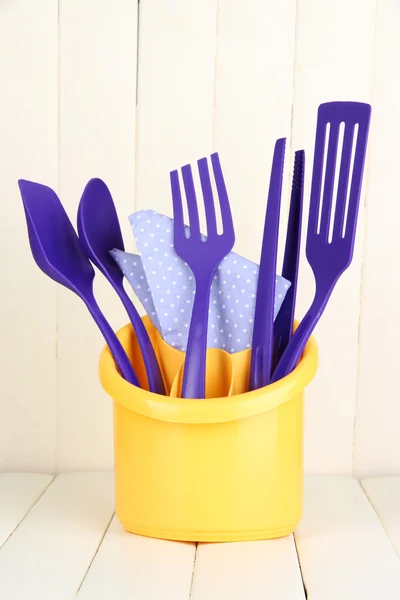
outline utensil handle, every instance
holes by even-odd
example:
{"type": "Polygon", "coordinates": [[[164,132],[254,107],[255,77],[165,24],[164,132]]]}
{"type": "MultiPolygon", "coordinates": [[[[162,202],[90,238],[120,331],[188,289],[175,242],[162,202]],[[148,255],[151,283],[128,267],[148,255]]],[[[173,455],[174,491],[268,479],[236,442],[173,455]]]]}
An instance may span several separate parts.
{"type": "Polygon", "coordinates": [[[161,372],[155,352],[148,333],[138,312],[132,301],[123,286],[117,288],[117,292],[122,302],[134,329],[142,355],[146,371],[150,391],[158,394],[165,395],[165,389],[161,372]]]}
{"type": "Polygon", "coordinates": [[[205,395],[206,362],[207,340],[208,316],[209,297],[210,293],[211,281],[206,284],[196,282],[196,292],[193,307],[188,338],[183,378],[182,387],[182,398],[192,398],[203,399],[205,395]]]}
{"type": "Polygon", "coordinates": [[[274,329],[274,343],[273,370],[275,369],[288,344],[293,333],[293,328],[297,289],[300,251],[303,199],[305,156],[304,150],[298,150],[295,155],[291,196],[286,241],[282,272],[282,277],[291,282],[291,284],[275,320],[274,329]]]}
{"type": "Polygon", "coordinates": [[[98,326],[109,348],[117,366],[123,378],[130,383],[138,387],[141,387],[133,367],[125,351],[112,328],[101,311],[94,297],[89,298],[85,297],[84,300],[87,307],[94,320],[98,326]]]}
{"type": "Polygon", "coordinates": [[[321,316],[325,308],[331,294],[332,290],[321,293],[317,293],[311,306],[291,338],[272,376],[271,383],[272,383],[288,375],[296,366],[302,354],[306,344],[321,316]]]}
{"type": "Polygon", "coordinates": [[[271,378],[273,350],[274,309],[276,274],[277,251],[282,185],[285,145],[285,138],[277,140],[275,146],[270,181],[263,236],[257,288],[255,308],[250,368],[249,389],[254,390],[269,384],[271,378]]]}

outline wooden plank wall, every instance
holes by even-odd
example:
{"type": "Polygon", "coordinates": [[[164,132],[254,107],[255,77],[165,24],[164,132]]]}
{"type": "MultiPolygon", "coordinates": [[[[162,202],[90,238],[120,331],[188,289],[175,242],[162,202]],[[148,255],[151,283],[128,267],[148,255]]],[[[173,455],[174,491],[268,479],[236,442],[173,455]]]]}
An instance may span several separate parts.
{"type": "MultiPolygon", "coordinates": [[[[1,313],[3,340],[0,370],[3,386],[0,402],[0,470],[62,471],[112,467],[112,406],[97,381],[97,360],[103,341],[81,302],[67,290],[59,289],[39,272],[30,255],[17,181],[21,177],[40,181],[56,188],[73,222],[83,187],[90,177],[102,176],[114,194],[128,250],[134,247],[127,216],[136,209],[150,208],[171,215],[168,170],[219,150],[234,212],[238,252],[258,261],[273,145],[277,137],[287,136],[283,221],[285,226],[293,150],[306,148],[306,201],[309,190],[317,106],[323,101],[352,99],[371,102],[373,109],[369,152],[354,262],[339,283],[316,333],[320,348],[320,371],[307,393],[305,457],[307,472],[370,475],[400,472],[399,405],[396,389],[398,324],[396,299],[399,286],[396,263],[400,242],[397,233],[397,144],[400,128],[397,106],[398,24],[400,9],[396,0],[248,0],[141,0],[139,5],[128,0],[36,0],[15,0],[0,5],[0,72],[2,76],[0,146],[1,229],[3,236],[1,313]]],[[[100,303],[115,328],[124,323],[125,315],[109,285],[99,277],[95,287],[100,303]]],[[[303,257],[297,316],[301,318],[312,298],[315,283],[303,257]]]]}

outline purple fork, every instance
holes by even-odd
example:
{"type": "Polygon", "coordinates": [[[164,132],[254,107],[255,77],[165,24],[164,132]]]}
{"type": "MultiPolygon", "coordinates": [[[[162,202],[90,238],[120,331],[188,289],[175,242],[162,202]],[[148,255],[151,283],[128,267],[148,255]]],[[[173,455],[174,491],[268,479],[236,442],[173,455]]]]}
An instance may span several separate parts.
{"type": "Polygon", "coordinates": [[[354,102],[333,102],[320,105],[318,113],[307,238],[306,253],[308,261],[313,271],[316,283],[315,296],[310,308],[291,339],[273,374],[272,381],[276,381],[288,374],[294,369],[313,330],[324,310],[335,285],[341,275],[348,267],[352,260],[362,182],[369,128],[371,109],[369,104],[354,102]],[[336,164],[338,152],[342,152],[335,196],[335,205],[333,209],[336,164]],[[343,145],[338,149],[340,125],[344,124],[343,145]],[[325,175],[322,195],[321,190],[324,171],[325,175]],[[325,153],[327,154],[325,170],[324,165],[325,153]]]}
{"type": "Polygon", "coordinates": [[[214,153],[211,158],[218,197],[223,231],[218,233],[213,195],[207,158],[198,159],[198,167],[203,196],[207,227],[207,239],[202,238],[200,230],[199,215],[193,178],[190,164],[181,168],[187,203],[190,229],[189,237],[185,236],[182,199],[177,169],[170,173],[174,218],[174,248],[179,257],[188,264],[195,278],[196,290],[188,338],[182,387],[181,398],[205,398],[206,356],[209,300],[212,280],[218,265],[233,247],[235,238],[232,217],[227,193],[218,154],[214,153]]]}

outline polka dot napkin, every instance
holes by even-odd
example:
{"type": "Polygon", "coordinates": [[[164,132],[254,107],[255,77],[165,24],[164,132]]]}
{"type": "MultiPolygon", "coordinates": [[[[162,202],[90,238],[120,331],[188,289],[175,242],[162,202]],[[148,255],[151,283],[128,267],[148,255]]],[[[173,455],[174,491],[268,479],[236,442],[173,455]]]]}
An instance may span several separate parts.
{"type": "MultiPolygon", "coordinates": [[[[195,281],[189,266],[177,256],[173,247],[173,221],[168,217],[150,210],[142,210],[129,217],[139,254],[137,255],[117,250],[111,252],[155,326],[169,345],[185,351],[186,347],[195,291],[195,281]]],[[[251,346],[258,272],[258,265],[231,251],[220,265],[214,277],[211,288],[208,330],[208,347],[216,347],[224,349],[231,353],[240,351],[251,346]]],[[[290,284],[286,279],[276,276],[274,319],[278,313],[290,284]]]]}

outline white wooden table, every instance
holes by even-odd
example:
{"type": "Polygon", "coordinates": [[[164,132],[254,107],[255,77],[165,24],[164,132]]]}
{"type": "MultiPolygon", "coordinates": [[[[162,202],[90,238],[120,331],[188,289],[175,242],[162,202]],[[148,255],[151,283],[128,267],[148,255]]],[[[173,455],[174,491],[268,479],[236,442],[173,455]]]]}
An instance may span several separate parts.
{"type": "Polygon", "coordinates": [[[357,481],[351,478],[330,476],[306,477],[304,518],[293,536],[270,541],[217,544],[180,543],[135,536],[124,531],[113,513],[113,475],[107,472],[64,473],[56,477],[44,474],[0,474],[0,600],[70,600],[109,600],[262,600],[400,600],[400,478],[380,478],[357,481]]]}

